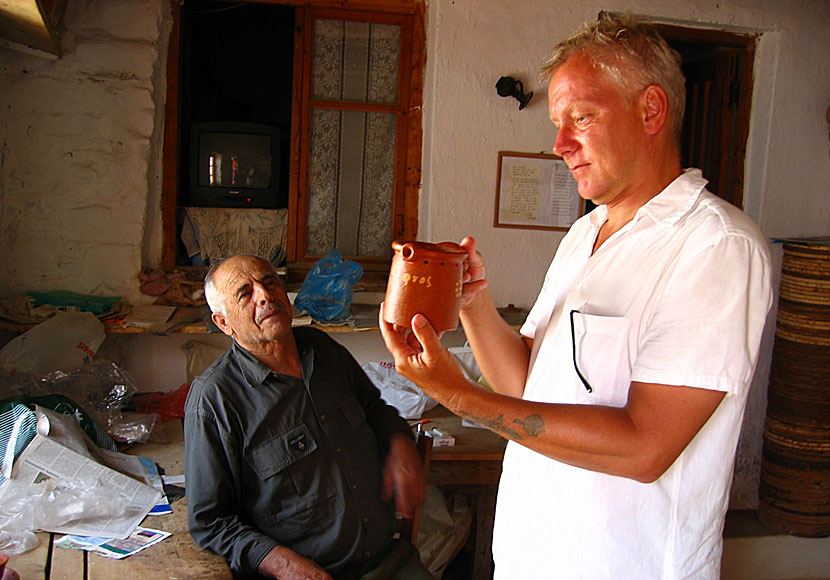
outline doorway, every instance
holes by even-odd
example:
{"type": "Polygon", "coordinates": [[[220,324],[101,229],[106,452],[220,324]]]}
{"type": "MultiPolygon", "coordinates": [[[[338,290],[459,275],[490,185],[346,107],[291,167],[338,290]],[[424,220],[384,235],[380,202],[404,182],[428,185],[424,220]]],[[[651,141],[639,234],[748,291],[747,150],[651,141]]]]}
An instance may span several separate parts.
{"type": "Polygon", "coordinates": [[[655,24],[668,43],[681,54],[681,67],[686,77],[687,96],[685,116],[681,140],[682,167],[699,167],[709,182],[707,187],[711,192],[742,209],[743,205],[744,170],[752,91],[752,69],[757,38],[755,35],[655,24]]]}

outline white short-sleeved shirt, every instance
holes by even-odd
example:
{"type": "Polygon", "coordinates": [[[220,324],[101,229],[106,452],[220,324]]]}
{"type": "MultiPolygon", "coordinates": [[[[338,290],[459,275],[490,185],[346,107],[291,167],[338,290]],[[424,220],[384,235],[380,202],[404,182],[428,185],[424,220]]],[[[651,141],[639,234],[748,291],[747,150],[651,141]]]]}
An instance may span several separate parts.
{"type": "Polygon", "coordinates": [[[699,170],[688,170],[642,208],[633,219],[591,255],[594,240],[607,215],[604,205],[576,222],[559,246],[537,301],[520,333],[534,339],[524,399],[542,402],[625,406],[631,381],[714,389],[728,393],[713,415],[672,466],[655,483],[647,484],[566,465],[511,442],[506,452],[498,498],[493,547],[497,579],[633,580],[718,579],[722,544],[722,530],[737,443],[748,390],[757,360],[760,340],[771,302],[771,275],[768,245],[757,226],[741,211],[709,193],[699,170]],[[588,390],[575,371],[573,360],[592,390],[588,390]]]}

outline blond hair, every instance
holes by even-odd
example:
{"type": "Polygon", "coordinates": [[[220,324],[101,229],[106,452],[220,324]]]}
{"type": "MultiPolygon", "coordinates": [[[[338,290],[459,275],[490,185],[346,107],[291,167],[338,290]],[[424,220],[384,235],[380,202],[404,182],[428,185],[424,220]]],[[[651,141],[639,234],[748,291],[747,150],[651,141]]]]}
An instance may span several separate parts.
{"type": "Polygon", "coordinates": [[[608,73],[630,98],[636,98],[648,85],[655,84],[663,88],[668,97],[670,126],[678,142],[681,134],[686,101],[685,78],[680,67],[681,57],[653,27],[639,21],[629,15],[620,16],[602,13],[597,21],[583,24],[571,37],[557,44],[541,71],[541,81],[548,82],[559,67],[575,54],[587,54],[593,66],[608,73]]]}

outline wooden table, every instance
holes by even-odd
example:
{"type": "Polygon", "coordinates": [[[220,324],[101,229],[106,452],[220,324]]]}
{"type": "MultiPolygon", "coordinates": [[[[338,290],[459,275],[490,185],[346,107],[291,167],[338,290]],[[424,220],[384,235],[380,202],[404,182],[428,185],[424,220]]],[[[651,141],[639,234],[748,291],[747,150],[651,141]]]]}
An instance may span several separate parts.
{"type": "MultiPolygon", "coordinates": [[[[172,503],[173,514],[145,517],[141,526],[171,532],[171,536],[144,550],[120,560],[110,559],[78,550],[56,548],[51,544],[63,534],[37,533],[40,543],[37,548],[24,554],[11,556],[8,567],[17,570],[23,580],[160,580],[164,579],[175,580],[231,580],[232,576],[224,559],[200,548],[194,543],[188,531],[186,497],[172,503]]],[[[166,475],[184,475],[183,432],[179,421],[156,425],[153,439],[166,439],[167,442],[136,444],[126,452],[154,459],[165,471],[166,475]]]]}
{"type": "Polygon", "coordinates": [[[492,574],[492,539],[497,487],[501,473],[502,462],[507,441],[489,430],[478,428],[462,427],[460,418],[443,407],[439,406],[423,414],[430,421],[425,428],[438,427],[455,437],[455,446],[434,447],[431,459],[428,482],[441,486],[469,486],[474,493],[475,525],[474,535],[475,549],[472,578],[476,580],[488,580],[492,574]]]}
{"type": "MultiPolygon", "coordinates": [[[[24,554],[11,556],[8,566],[18,571],[24,580],[154,580],[169,579],[232,580],[229,568],[222,558],[197,546],[188,533],[186,497],[172,503],[173,514],[146,517],[141,526],[172,532],[170,537],[138,553],[120,560],[110,559],[83,551],[57,548],[51,544],[63,534],[37,533],[40,543],[37,548],[24,554]]],[[[492,563],[491,541],[496,491],[506,441],[488,430],[461,427],[461,420],[442,407],[437,407],[423,415],[431,421],[427,426],[442,428],[455,436],[457,442],[451,447],[434,447],[428,479],[433,484],[471,487],[475,494],[475,553],[473,579],[489,579],[492,563]]],[[[154,459],[170,475],[184,475],[184,448],[181,421],[157,424],[152,439],[160,441],[134,445],[125,452],[154,459]]]]}

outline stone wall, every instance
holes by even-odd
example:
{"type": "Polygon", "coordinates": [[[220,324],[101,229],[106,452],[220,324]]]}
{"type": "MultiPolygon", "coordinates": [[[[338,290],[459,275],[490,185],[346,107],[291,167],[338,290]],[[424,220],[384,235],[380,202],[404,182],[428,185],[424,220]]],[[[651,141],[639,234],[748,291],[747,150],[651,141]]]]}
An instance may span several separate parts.
{"type": "Polygon", "coordinates": [[[0,47],[0,247],[0,298],[33,290],[70,290],[86,294],[121,295],[133,302],[142,301],[136,277],[144,262],[142,254],[147,227],[158,229],[159,141],[163,126],[156,102],[164,102],[156,92],[166,56],[163,46],[167,38],[168,16],[159,0],[73,0],[68,2],[62,43],[64,54],[60,60],[0,47]]]}

